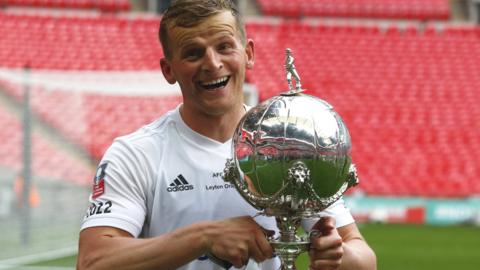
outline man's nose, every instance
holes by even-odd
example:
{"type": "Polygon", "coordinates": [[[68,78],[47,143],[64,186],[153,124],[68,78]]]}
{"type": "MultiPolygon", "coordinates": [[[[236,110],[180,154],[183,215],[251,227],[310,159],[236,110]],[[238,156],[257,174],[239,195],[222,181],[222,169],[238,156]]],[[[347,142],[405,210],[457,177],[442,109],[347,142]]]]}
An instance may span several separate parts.
{"type": "Polygon", "coordinates": [[[208,71],[214,71],[223,68],[223,64],[221,60],[221,56],[212,48],[208,48],[210,49],[207,49],[205,54],[204,57],[203,66],[203,70],[208,71]]]}

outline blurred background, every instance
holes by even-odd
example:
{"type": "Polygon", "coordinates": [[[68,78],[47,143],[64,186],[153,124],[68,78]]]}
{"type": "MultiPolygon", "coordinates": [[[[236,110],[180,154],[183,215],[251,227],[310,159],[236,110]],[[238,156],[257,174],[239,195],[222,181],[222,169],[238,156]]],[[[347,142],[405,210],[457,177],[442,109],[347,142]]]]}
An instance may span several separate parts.
{"type": "MultiPolygon", "coordinates": [[[[377,253],[379,269],[478,269],[480,263],[480,127],[480,0],[237,0],[246,18],[247,35],[256,41],[256,67],[247,74],[246,101],[251,105],[287,90],[284,72],[284,49],[292,48],[296,66],[307,94],[318,96],[332,104],[346,122],[352,137],[352,155],[359,172],[361,184],[347,193],[346,200],[364,235],[377,253]]],[[[1,0],[0,5],[0,269],[74,269],[80,223],[87,208],[96,165],[114,138],[133,131],[162,115],[181,101],[179,87],[165,82],[158,65],[162,54],[157,35],[161,14],[171,1],[87,0],[1,0]]],[[[303,256],[299,261],[299,270],[308,268],[303,256]]]]}

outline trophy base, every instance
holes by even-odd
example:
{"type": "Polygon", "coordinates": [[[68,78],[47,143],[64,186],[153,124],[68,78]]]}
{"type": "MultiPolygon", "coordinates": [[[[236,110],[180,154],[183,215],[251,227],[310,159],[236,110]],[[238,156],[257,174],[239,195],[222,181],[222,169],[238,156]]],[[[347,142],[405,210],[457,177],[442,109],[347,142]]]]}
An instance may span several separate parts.
{"type": "Polygon", "coordinates": [[[298,256],[309,249],[310,241],[301,240],[293,242],[284,242],[277,240],[271,240],[269,241],[274,249],[276,254],[278,255],[281,261],[281,270],[296,270],[295,263],[298,256]]]}

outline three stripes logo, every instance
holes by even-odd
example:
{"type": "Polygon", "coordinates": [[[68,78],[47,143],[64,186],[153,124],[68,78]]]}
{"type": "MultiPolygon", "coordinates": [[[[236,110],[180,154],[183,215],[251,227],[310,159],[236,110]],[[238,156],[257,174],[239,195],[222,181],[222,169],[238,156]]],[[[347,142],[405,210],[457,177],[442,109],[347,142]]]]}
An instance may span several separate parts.
{"type": "Polygon", "coordinates": [[[192,184],[191,186],[184,177],[180,174],[173,180],[173,184],[172,182],[167,189],[168,192],[175,192],[182,191],[191,190],[194,188],[192,184]]]}

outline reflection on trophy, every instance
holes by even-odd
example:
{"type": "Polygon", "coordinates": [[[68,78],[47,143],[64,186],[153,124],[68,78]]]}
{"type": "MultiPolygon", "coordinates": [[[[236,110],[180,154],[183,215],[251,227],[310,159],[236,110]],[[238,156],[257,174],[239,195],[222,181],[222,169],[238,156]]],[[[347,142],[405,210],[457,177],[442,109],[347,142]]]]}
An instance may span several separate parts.
{"type": "Polygon", "coordinates": [[[267,100],[249,110],[239,123],[233,138],[233,159],[228,160],[225,168],[224,179],[233,184],[245,200],[265,215],[275,217],[279,231],[279,237],[269,240],[282,262],[282,269],[295,269],[294,263],[298,255],[308,249],[310,241],[309,236],[297,236],[297,230],[302,219],[319,217],[319,213],[338,200],[348,188],[357,184],[358,180],[355,167],[352,163],[350,155],[351,142],[349,133],[343,121],[328,103],[318,98],[302,93],[300,78],[293,64],[291,50],[287,48],[285,66],[289,91],[267,100]],[[291,79],[295,80],[295,88],[291,79]]]}

